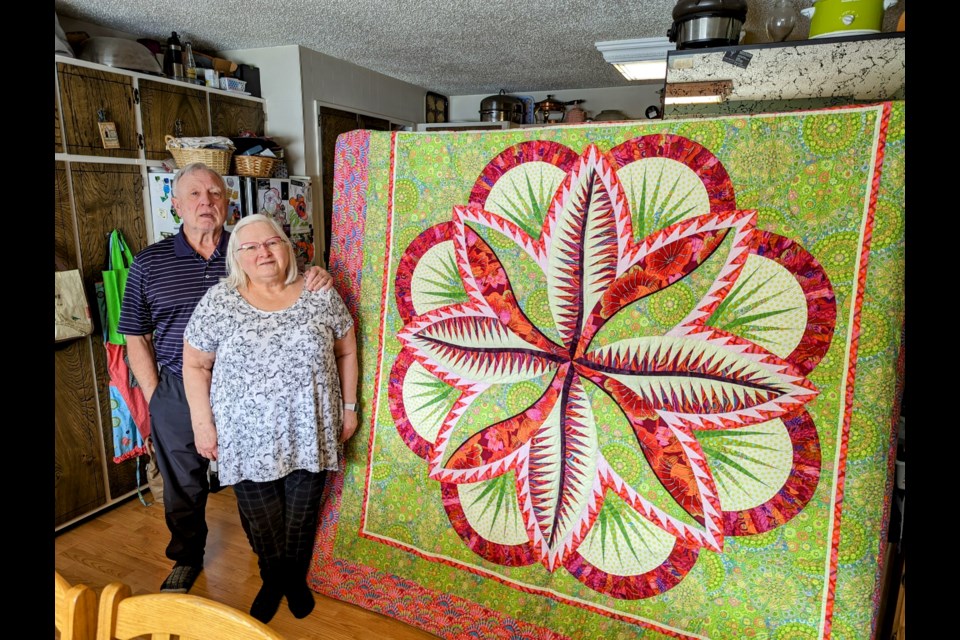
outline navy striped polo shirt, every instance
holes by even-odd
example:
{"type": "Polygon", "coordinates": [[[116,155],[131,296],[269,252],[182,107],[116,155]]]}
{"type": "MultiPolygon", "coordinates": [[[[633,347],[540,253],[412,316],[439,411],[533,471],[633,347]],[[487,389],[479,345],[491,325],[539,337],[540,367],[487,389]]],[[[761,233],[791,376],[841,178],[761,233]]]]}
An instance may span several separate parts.
{"type": "Polygon", "coordinates": [[[208,289],[226,276],[226,248],[230,233],[223,230],[217,247],[209,260],[204,259],[188,244],[182,226],[177,234],[149,246],[136,255],[128,273],[118,327],[119,333],[130,335],[153,334],[153,345],[158,366],[166,368],[182,379],[183,353],[183,335],[187,324],[196,306],[208,289]]]}

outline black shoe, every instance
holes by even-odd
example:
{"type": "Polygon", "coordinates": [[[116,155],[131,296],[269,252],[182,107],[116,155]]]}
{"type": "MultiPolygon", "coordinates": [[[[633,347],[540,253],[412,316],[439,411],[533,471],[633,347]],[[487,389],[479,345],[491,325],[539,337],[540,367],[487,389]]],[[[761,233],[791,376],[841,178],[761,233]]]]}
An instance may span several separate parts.
{"type": "Polygon", "coordinates": [[[283,596],[283,590],[281,586],[275,582],[264,582],[264,583],[254,600],[249,613],[255,618],[264,623],[268,623],[274,616],[278,609],[283,596]]]}
{"type": "Polygon", "coordinates": [[[197,566],[177,563],[174,567],[161,586],[160,591],[170,593],[187,593],[193,585],[202,568],[201,566],[197,566]]]}
{"type": "Polygon", "coordinates": [[[290,611],[296,618],[301,619],[307,616],[313,611],[315,604],[313,593],[306,584],[303,582],[292,588],[288,587],[286,595],[290,611]]]}

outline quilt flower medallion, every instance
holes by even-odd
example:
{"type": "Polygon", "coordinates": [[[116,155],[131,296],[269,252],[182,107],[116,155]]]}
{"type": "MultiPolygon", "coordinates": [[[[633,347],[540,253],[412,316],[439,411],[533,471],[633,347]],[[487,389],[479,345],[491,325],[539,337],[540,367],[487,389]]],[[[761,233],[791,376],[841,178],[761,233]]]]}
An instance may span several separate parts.
{"type": "Polygon", "coordinates": [[[792,247],[793,266],[763,257],[757,246],[784,242],[756,232],[756,212],[736,209],[734,189],[720,162],[702,146],[682,137],[662,134],[633,138],[604,156],[593,144],[579,157],[561,144],[521,143],[503,152],[486,167],[470,205],[454,207],[452,221],[427,230],[412,243],[401,259],[394,292],[406,325],[398,336],[404,347],[391,373],[391,412],[405,442],[429,464],[429,477],[441,482],[443,502],[454,528],[474,552],[498,564],[515,565],[540,562],[550,571],[562,565],[587,586],[620,598],[645,598],[673,587],[691,569],[701,546],[722,552],[724,536],[767,531],[793,516],[810,499],[819,475],[819,446],[803,406],[817,394],[805,376],[829,345],[815,338],[831,333],[836,309],[828,280],[816,261],[800,247],[792,247]],[[605,325],[634,304],[657,305],[657,297],[713,257],[729,234],[721,266],[705,295],[676,326],[660,335],[617,334],[603,341],[605,325]],[[616,410],[636,437],[635,446],[684,518],[648,499],[618,473],[601,449],[604,428],[617,419],[616,410]],[[514,414],[477,430],[463,415],[492,384],[512,388],[540,381],[538,398],[514,414]],[[782,357],[738,334],[762,327],[785,329],[775,318],[797,308],[811,320],[782,357]],[[529,260],[535,288],[546,292],[546,310],[525,312],[511,283],[511,262],[529,260]],[[748,309],[773,296],[770,311],[714,327],[710,321],[724,302],[748,309]],[[637,225],[671,217],[678,221],[635,241],[629,191],[639,192],[637,225]],[[749,281],[760,266],[743,271],[751,255],[784,284],[762,295],[749,281]],[[547,203],[533,196],[548,189],[537,163],[554,163],[560,183],[547,203]],[[752,503],[747,509],[723,509],[719,488],[733,500],[752,503]],[[516,245],[502,261],[493,246],[516,245]],[[453,399],[444,416],[436,401],[447,396],[453,399]],[[533,236],[523,228],[540,225],[533,236]],[[775,487],[760,477],[778,478],[775,487]],[[799,283],[790,266],[804,275],[799,283]]]}
{"type": "Polygon", "coordinates": [[[358,435],[324,510],[311,582],[320,591],[390,614],[443,637],[659,637],[738,638],[868,637],[873,626],[896,394],[903,280],[870,274],[902,266],[902,103],[863,108],[640,125],[562,127],[518,132],[439,134],[349,134],[338,141],[335,277],[360,326],[365,433],[358,435]]]}

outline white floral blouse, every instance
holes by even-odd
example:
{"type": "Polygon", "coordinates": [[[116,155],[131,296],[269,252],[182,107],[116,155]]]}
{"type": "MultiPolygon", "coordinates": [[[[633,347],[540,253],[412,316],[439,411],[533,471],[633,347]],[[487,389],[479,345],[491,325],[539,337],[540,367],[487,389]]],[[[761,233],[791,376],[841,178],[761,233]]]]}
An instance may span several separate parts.
{"type": "Polygon", "coordinates": [[[262,311],[252,306],[237,291],[221,282],[209,289],[198,304],[183,334],[189,344],[199,350],[217,354],[212,372],[211,403],[217,431],[219,475],[222,485],[234,484],[244,479],[262,482],[279,479],[298,469],[315,472],[338,469],[338,439],[342,429],[342,399],[333,343],[346,334],[354,322],[338,293],[333,290],[310,292],[305,288],[293,306],[280,311],[262,311]]]}

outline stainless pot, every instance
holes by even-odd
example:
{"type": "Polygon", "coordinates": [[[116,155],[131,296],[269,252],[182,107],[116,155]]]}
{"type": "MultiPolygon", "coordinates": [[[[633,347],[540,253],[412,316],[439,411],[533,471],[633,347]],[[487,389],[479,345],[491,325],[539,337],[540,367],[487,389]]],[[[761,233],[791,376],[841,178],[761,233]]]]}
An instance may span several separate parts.
{"type": "Polygon", "coordinates": [[[670,42],[677,42],[677,50],[695,48],[729,46],[736,45],[740,39],[740,34],[747,15],[747,0],[679,0],[673,10],[672,14],[674,21],[667,33],[670,42]]]}
{"type": "Polygon", "coordinates": [[[480,112],[481,121],[486,122],[506,121],[518,124],[523,124],[525,107],[522,100],[513,96],[507,95],[504,89],[498,95],[488,96],[481,101],[480,112]]]}

